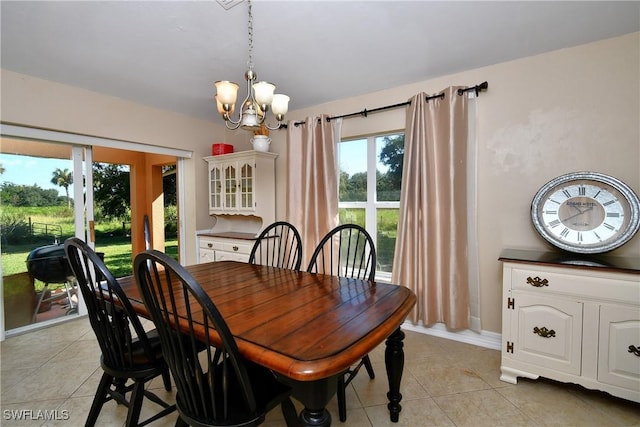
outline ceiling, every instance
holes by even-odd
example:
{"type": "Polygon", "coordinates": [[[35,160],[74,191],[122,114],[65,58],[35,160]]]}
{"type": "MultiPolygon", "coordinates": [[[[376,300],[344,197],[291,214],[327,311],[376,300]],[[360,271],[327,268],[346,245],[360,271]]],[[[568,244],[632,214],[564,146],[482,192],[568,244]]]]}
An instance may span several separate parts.
{"type": "MultiPolygon", "coordinates": [[[[586,1],[491,2],[479,1],[253,1],[254,45],[253,59],[259,79],[274,82],[277,92],[291,95],[290,110],[294,110],[571,46],[640,31],[640,2],[586,1]]],[[[213,81],[231,80],[241,84],[239,97],[245,97],[244,75],[248,60],[247,2],[227,1],[2,1],[0,5],[1,23],[1,67],[5,69],[106,94],[198,118],[222,122],[215,109],[213,81]]]]}

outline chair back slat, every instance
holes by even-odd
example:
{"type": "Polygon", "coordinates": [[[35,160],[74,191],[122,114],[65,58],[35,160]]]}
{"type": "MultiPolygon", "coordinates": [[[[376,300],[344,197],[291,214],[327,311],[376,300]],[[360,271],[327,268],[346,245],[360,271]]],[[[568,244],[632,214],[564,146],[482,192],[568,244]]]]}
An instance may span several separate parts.
{"type": "Polygon", "coordinates": [[[275,267],[299,270],[301,265],[302,249],[301,237],[297,229],[290,223],[283,221],[279,221],[273,223],[263,230],[256,240],[249,257],[249,263],[254,264],[267,265],[275,267]]]}
{"type": "Polygon", "coordinates": [[[373,281],[375,277],[376,259],[376,252],[373,240],[364,228],[355,224],[343,224],[336,227],[324,236],[317,246],[312,255],[307,271],[314,273],[321,273],[341,277],[354,278],[373,281]]]}
{"type": "Polygon", "coordinates": [[[263,416],[257,412],[255,397],[245,364],[226,322],[210,298],[190,274],[174,260],[165,254],[155,250],[148,250],[139,254],[134,261],[134,270],[144,303],[151,315],[159,334],[164,356],[173,375],[177,390],[176,403],[182,418],[192,425],[250,425],[263,416]]]}

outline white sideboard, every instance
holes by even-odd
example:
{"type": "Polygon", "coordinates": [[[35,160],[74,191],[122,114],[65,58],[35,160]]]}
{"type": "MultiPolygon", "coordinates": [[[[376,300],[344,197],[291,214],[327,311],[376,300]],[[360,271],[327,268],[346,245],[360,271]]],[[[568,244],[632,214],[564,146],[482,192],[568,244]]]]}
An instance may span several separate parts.
{"type": "Polygon", "coordinates": [[[209,213],[215,222],[211,229],[198,231],[196,237],[199,263],[226,260],[248,262],[250,252],[257,237],[264,228],[275,221],[275,160],[278,154],[251,150],[242,152],[205,157],[208,167],[209,213]]]}
{"type": "Polygon", "coordinates": [[[607,257],[569,258],[562,254],[509,250],[502,254],[503,272],[502,349],[501,381],[517,384],[517,377],[536,379],[540,376],[560,381],[579,384],[587,388],[601,390],[625,399],[640,402],[640,259],[607,257]]]}

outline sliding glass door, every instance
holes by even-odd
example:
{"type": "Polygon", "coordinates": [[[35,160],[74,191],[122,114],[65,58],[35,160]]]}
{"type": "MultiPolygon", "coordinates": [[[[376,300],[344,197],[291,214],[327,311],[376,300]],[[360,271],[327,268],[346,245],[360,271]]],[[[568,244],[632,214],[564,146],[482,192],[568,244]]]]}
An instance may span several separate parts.
{"type": "Polygon", "coordinates": [[[64,254],[63,241],[68,237],[75,235],[88,240],[88,230],[93,221],[93,195],[91,181],[92,152],[90,147],[28,140],[14,140],[3,138],[0,156],[1,172],[1,196],[0,205],[2,285],[3,302],[0,308],[2,312],[3,328],[11,334],[74,318],[85,313],[84,303],[79,296],[64,254]]]}

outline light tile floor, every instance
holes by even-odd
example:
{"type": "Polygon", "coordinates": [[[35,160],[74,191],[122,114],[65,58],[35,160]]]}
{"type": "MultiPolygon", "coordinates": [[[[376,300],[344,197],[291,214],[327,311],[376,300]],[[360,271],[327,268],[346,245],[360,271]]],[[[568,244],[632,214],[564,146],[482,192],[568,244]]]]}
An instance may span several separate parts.
{"type": "MultiPolygon", "coordinates": [[[[339,422],[335,397],[329,404],[334,426],[357,427],[401,426],[412,427],[441,426],[475,427],[490,426],[558,426],[562,427],[605,426],[640,426],[640,404],[616,398],[604,393],[543,379],[535,381],[520,379],[516,386],[499,381],[500,352],[440,338],[407,331],[405,341],[405,367],[401,389],[403,397],[399,424],[390,423],[386,403],[387,386],[384,365],[384,344],[370,354],[377,376],[375,380],[370,380],[364,371],[357,376],[347,392],[348,420],[343,424],[339,422]]],[[[2,426],[79,426],[83,425],[101,374],[98,345],[85,317],[63,324],[7,339],[0,346],[2,426]],[[15,420],[19,414],[28,419],[15,420]]],[[[123,426],[127,409],[110,401],[103,407],[97,426],[123,426]]],[[[268,414],[265,427],[285,426],[279,409],[268,414]]],[[[161,380],[157,379],[149,385],[158,394],[171,401],[174,395],[164,391],[161,380]]],[[[142,417],[149,416],[159,409],[155,404],[145,401],[142,417]]],[[[174,426],[175,413],[149,426],[174,426]]]]}

